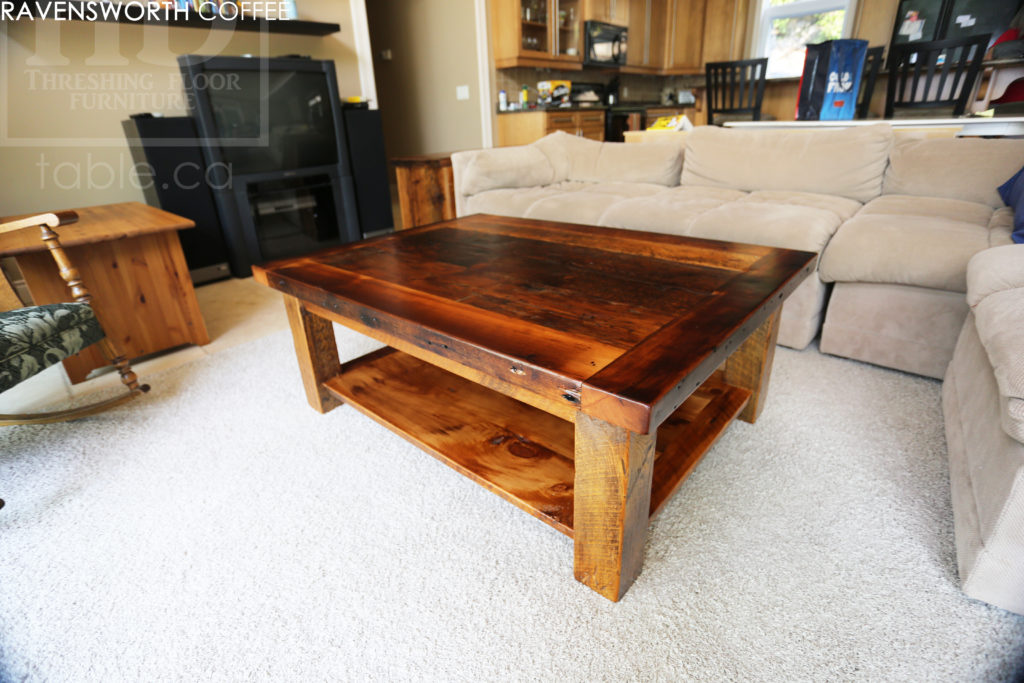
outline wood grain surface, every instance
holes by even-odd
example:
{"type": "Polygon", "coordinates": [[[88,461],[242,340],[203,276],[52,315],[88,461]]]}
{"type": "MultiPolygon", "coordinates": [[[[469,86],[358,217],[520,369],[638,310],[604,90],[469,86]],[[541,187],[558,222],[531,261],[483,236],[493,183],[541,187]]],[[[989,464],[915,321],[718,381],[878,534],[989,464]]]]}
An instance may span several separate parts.
{"type": "Polygon", "coordinates": [[[325,388],[323,383],[337,374],[341,368],[332,322],[310,313],[303,308],[302,302],[293,297],[285,296],[284,301],[302,380],[309,404],[320,413],[327,413],[341,402],[325,388]]]}
{"type": "Polygon", "coordinates": [[[576,579],[612,601],[618,601],[640,573],[649,514],[655,453],[655,436],[650,434],[637,434],[582,413],[577,418],[575,426],[575,482],[574,515],[576,526],[574,549],[574,574],[576,579]]]}
{"type": "Polygon", "coordinates": [[[811,253],[642,232],[523,219],[476,215],[254,268],[256,280],[332,313],[338,321],[352,320],[388,344],[395,337],[466,368],[458,374],[482,373],[637,433],[651,433],[761,325],[813,268],[817,256],[811,253]]]}
{"type": "Polygon", "coordinates": [[[400,210],[400,229],[407,229],[436,222],[455,218],[455,198],[453,173],[449,154],[424,155],[394,158],[391,163],[395,166],[397,190],[400,210]]]}
{"type": "MultiPolygon", "coordinates": [[[[77,223],[61,227],[59,231],[61,241],[65,248],[88,244],[118,240],[140,235],[185,229],[194,227],[194,221],[138,202],[127,202],[73,209],[79,218],[77,223]]],[[[27,230],[0,235],[0,255],[8,256],[45,249],[38,238],[38,230],[27,230]]],[[[25,214],[0,219],[0,223],[14,221],[32,214],[25,214]]]]}

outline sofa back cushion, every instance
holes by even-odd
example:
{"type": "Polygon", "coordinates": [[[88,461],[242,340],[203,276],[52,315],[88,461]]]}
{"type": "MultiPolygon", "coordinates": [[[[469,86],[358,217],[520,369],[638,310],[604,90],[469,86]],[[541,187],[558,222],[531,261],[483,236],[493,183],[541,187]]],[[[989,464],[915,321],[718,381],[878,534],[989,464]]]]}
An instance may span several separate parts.
{"type": "Polygon", "coordinates": [[[890,165],[885,174],[883,193],[952,198],[987,205],[994,209],[1002,207],[1003,203],[997,188],[1019,170],[1024,159],[1024,140],[999,139],[995,140],[964,138],[933,138],[918,140],[905,140],[895,143],[890,158],[890,165]]]}
{"type": "Polygon", "coordinates": [[[866,203],[881,193],[883,177],[893,139],[892,129],[887,123],[870,126],[820,130],[766,129],[734,129],[705,126],[694,129],[687,137],[681,181],[683,185],[723,187],[747,191],[768,190],[784,190],[836,195],[866,203]]]}
{"type": "Polygon", "coordinates": [[[683,154],[682,147],[674,142],[642,144],[604,143],[556,131],[530,145],[545,153],[554,170],[554,181],[651,183],[667,186],[678,186],[683,154]]]}
{"type": "Polygon", "coordinates": [[[485,191],[502,188],[530,187],[550,184],[555,181],[555,171],[547,156],[538,148],[526,144],[526,146],[503,147],[455,153],[469,158],[464,169],[460,174],[458,192],[468,197],[485,191]]]}

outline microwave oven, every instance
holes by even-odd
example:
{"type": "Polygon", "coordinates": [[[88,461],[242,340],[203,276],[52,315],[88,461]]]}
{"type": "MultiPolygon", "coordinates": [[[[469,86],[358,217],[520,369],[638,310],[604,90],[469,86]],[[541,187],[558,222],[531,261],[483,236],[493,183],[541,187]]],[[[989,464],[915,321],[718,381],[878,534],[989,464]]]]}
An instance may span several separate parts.
{"type": "Polygon", "coordinates": [[[628,28],[597,21],[586,21],[584,24],[585,48],[583,65],[610,67],[617,67],[626,65],[628,28]]]}

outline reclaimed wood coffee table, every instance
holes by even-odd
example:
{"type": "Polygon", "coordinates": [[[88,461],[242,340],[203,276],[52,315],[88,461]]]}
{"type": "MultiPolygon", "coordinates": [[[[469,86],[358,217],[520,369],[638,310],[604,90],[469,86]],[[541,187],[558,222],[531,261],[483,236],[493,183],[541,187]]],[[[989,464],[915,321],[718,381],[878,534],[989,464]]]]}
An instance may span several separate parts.
{"type": "Polygon", "coordinates": [[[470,478],[574,539],[575,578],[610,600],[620,599],[640,572],[647,525],[735,416],[753,422],[764,404],[782,302],[815,267],[814,253],[633,231],[475,214],[256,268],[256,280],[283,293],[308,401],[323,413],[345,401],[470,478]],[[339,361],[331,320],[385,342],[388,347],[342,365],[339,361]]]}

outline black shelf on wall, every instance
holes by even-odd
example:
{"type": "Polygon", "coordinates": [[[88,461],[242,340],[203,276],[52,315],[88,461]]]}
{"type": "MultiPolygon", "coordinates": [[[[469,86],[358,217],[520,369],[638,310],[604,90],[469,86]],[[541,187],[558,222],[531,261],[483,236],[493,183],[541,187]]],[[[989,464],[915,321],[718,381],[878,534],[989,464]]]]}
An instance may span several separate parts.
{"type": "MultiPolygon", "coordinates": [[[[340,31],[340,24],[303,20],[269,20],[261,18],[243,17],[236,19],[206,19],[199,17],[160,19],[143,18],[136,20],[121,16],[117,18],[104,18],[101,12],[98,8],[96,22],[151,25],[210,30],[230,30],[252,32],[265,32],[273,34],[280,34],[326,36],[340,31]]],[[[36,13],[37,5],[33,3],[15,3],[27,5],[35,18],[45,19],[36,13]]],[[[90,3],[85,1],[67,3],[72,6],[81,7],[90,4],[103,4],[99,2],[90,3]]]]}

